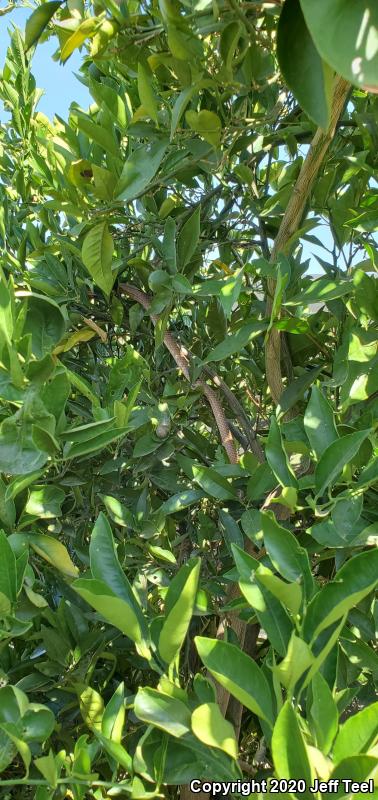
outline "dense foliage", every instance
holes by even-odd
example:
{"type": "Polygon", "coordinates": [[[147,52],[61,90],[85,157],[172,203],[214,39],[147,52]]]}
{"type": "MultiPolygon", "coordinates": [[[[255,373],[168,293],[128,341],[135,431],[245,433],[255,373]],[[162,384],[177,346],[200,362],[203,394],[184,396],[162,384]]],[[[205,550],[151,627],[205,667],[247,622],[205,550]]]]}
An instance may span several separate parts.
{"type": "MultiPolygon", "coordinates": [[[[377,773],[378,704],[376,700],[378,608],[374,593],[378,576],[377,534],[378,302],[377,270],[378,12],[374,0],[248,0],[56,1],[38,4],[23,33],[13,27],[0,88],[9,121],[0,125],[0,611],[0,797],[42,800],[124,797],[187,796],[191,778],[226,781],[255,777],[306,780],[305,798],[315,777],[365,780],[377,773]],[[94,101],[86,111],[73,102],[68,120],[39,113],[31,55],[49,37],[56,39],[56,58],[65,63],[78,48],[82,55],[81,79],[94,101]],[[322,246],[317,278],[302,252],[322,246]]],[[[341,783],[338,797],[350,794],[341,783]]]]}

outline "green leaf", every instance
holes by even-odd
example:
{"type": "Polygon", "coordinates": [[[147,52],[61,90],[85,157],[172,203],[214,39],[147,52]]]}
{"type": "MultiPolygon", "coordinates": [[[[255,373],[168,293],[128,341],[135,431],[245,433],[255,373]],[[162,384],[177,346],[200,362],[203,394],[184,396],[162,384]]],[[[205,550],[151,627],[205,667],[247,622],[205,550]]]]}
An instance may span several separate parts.
{"type": "Polygon", "coordinates": [[[188,477],[195,482],[209,495],[223,501],[233,499],[235,499],[236,496],[231,484],[224,477],[220,475],[212,468],[203,466],[183,456],[178,455],[177,460],[180,466],[188,477]]]}
{"type": "Polygon", "coordinates": [[[190,565],[183,565],[171,583],[165,601],[166,605],[164,622],[160,632],[158,648],[163,659],[170,664],[180,650],[186,636],[195,604],[201,561],[197,559],[190,565]],[[180,588],[180,593],[177,597],[177,584],[180,588]]]}
{"type": "Polygon", "coordinates": [[[194,110],[187,111],[185,115],[186,121],[190,128],[200,135],[203,139],[215,148],[219,146],[221,138],[222,125],[219,116],[213,112],[203,109],[199,112],[193,111],[194,110]]]}
{"type": "Polygon", "coordinates": [[[36,43],[47,26],[52,17],[62,4],[62,0],[53,0],[52,2],[48,2],[38,7],[27,20],[25,28],[25,50],[27,51],[30,47],[36,43]]]}
{"type": "Polygon", "coordinates": [[[114,244],[107,223],[103,221],[91,228],[84,240],[82,248],[82,260],[88,272],[97,286],[107,295],[109,295],[114,282],[115,276],[111,268],[114,244]]]}
{"type": "Polygon", "coordinates": [[[159,139],[152,144],[144,145],[135,149],[124,164],[122,172],[114,191],[114,195],[115,199],[129,202],[134,199],[145,191],[155,175],[160,166],[166,151],[168,143],[166,139],[159,139]]]}
{"type": "Polygon", "coordinates": [[[239,41],[244,32],[243,26],[239,20],[235,20],[226,25],[223,29],[221,34],[219,46],[220,54],[226,70],[230,73],[230,77],[232,77],[232,68],[233,62],[239,41]]]}
{"type": "Polygon", "coordinates": [[[78,579],[72,584],[72,588],[112,625],[120,630],[137,644],[140,644],[142,640],[141,630],[138,618],[129,604],[118,597],[103,581],[84,578],[78,579]]]}
{"type": "Polygon", "coordinates": [[[316,385],[312,387],[311,397],[304,415],[304,427],[311,446],[317,457],[319,459],[330,444],[339,438],[335,423],[332,409],[320,388],[316,385]]]}
{"type": "Polygon", "coordinates": [[[238,757],[238,746],[235,737],[234,729],[231,723],[224,719],[217,703],[204,703],[193,711],[191,719],[191,725],[193,733],[207,746],[219,748],[235,759],[238,757]]]}
{"type": "Polygon", "coordinates": [[[98,451],[103,449],[113,442],[125,436],[129,429],[127,426],[124,428],[111,428],[86,441],[70,443],[65,449],[63,455],[64,460],[69,460],[98,451]]]}
{"type": "Polygon", "coordinates": [[[29,497],[24,510],[24,513],[44,519],[54,518],[62,515],[62,511],[61,506],[65,499],[66,495],[63,489],[52,485],[39,486],[31,490],[29,497]]]}
{"type": "Polygon", "coordinates": [[[375,744],[378,734],[378,702],[376,702],[362,709],[357,713],[350,717],[341,725],[333,747],[333,758],[336,763],[350,756],[368,751],[371,746],[375,744]]]}
{"type": "Polygon", "coordinates": [[[239,586],[242,593],[255,612],[261,626],[266,632],[271,644],[280,656],[285,656],[293,628],[290,618],[280,602],[273,593],[269,591],[259,579],[258,572],[259,562],[236,546],[232,544],[232,551],[237,569],[240,575],[239,586]]]}
{"type": "Polygon", "coordinates": [[[357,486],[367,486],[374,483],[378,480],[378,459],[376,456],[362,471],[359,476],[357,482],[357,486]]]}
{"type": "Polygon", "coordinates": [[[161,514],[165,516],[172,514],[178,513],[188,507],[199,502],[205,495],[205,492],[201,490],[194,490],[185,490],[174,495],[167,499],[158,509],[161,514]]]}
{"type": "Polygon", "coordinates": [[[15,524],[16,516],[16,510],[15,505],[12,498],[7,497],[8,488],[4,481],[0,477],[0,521],[4,526],[8,530],[12,530],[15,524]]]}
{"type": "Polygon", "coordinates": [[[289,383],[282,393],[277,409],[277,416],[280,417],[284,415],[302,398],[304,394],[316,379],[322,371],[323,367],[317,367],[317,368],[306,371],[298,378],[289,383]]]}
{"type": "Polygon", "coordinates": [[[113,758],[115,762],[130,773],[132,770],[133,763],[132,758],[120,742],[109,739],[99,731],[95,729],[94,734],[96,738],[101,744],[105,751],[113,758]]]}
{"type": "Polygon", "coordinates": [[[273,667],[273,672],[278,678],[280,682],[286,689],[291,696],[294,691],[297,682],[311,665],[314,661],[314,657],[308,645],[293,632],[288,647],[286,655],[284,659],[278,665],[273,667]]]}
{"type": "Polygon", "coordinates": [[[58,774],[57,769],[55,758],[52,750],[50,750],[48,756],[44,756],[36,759],[34,759],[34,764],[41,773],[50,786],[54,789],[57,787],[58,774]]]}
{"type": "MultiPolygon", "coordinates": [[[[374,788],[373,798],[376,793],[376,779],[378,762],[376,756],[364,754],[348,757],[339,762],[333,771],[330,776],[330,780],[334,779],[341,782],[341,787],[338,793],[338,796],[349,798],[354,797],[350,790],[351,786],[350,780],[356,783],[366,783],[368,778],[372,778],[374,788]],[[342,783],[345,779],[350,782],[346,785],[342,783]]],[[[364,792],[360,791],[356,796],[362,797],[364,792]]]]}
{"type": "Polygon", "coordinates": [[[315,7],[312,0],[300,0],[303,13],[312,38],[318,51],[337,73],[353,84],[364,88],[374,90],[378,85],[378,52],[377,41],[378,19],[378,9],[374,0],[361,0],[355,3],[351,3],[347,0],[319,0],[315,7]]]}
{"type": "Polygon", "coordinates": [[[25,776],[27,779],[29,772],[31,761],[31,752],[29,747],[24,740],[20,738],[19,731],[17,726],[11,723],[4,723],[0,725],[0,729],[9,737],[14,744],[21,757],[24,764],[26,773],[25,776]]]}
{"type": "Polygon", "coordinates": [[[317,496],[322,496],[327,488],[335,483],[340,475],[345,465],[349,463],[357,454],[361,445],[370,433],[370,430],[362,430],[348,434],[331,443],[323,453],[315,469],[315,487],[317,496]]]}
{"type": "Polygon", "coordinates": [[[241,531],[239,526],[233,517],[224,509],[219,509],[219,519],[224,529],[224,537],[229,547],[233,544],[237,545],[242,549],[244,544],[244,539],[241,531]]]}
{"type": "Polygon", "coordinates": [[[73,428],[68,428],[60,433],[60,438],[66,441],[76,443],[87,442],[92,439],[97,437],[101,433],[111,428],[114,428],[115,417],[101,420],[83,425],[73,428]]]}
{"type": "Polygon", "coordinates": [[[116,525],[123,527],[129,527],[133,528],[135,523],[131,511],[116,498],[108,495],[100,495],[101,498],[109,515],[116,525]]]}
{"type": "Polygon", "coordinates": [[[306,785],[306,789],[304,793],[296,794],[296,796],[310,798],[313,796],[309,790],[312,785],[312,774],[304,740],[301,731],[296,714],[289,699],[283,706],[279,714],[274,727],[271,746],[275,771],[278,778],[287,780],[292,779],[297,780],[301,779],[305,781],[306,785]]]}
{"type": "Polygon", "coordinates": [[[187,706],[180,700],[151,688],[140,688],[137,693],[134,704],[134,712],[137,718],[149,724],[157,727],[170,734],[171,736],[179,738],[190,732],[191,728],[191,714],[187,706]]]}
{"type": "MultiPolygon", "coordinates": [[[[128,114],[124,98],[110,86],[101,81],[90,79],[89,87],[92,95],[99,106],[105,105],[110,114],[122,132],[127,128],[128,118],[128,114]]],[[[111,176],[113,181],[115,176],[107,171],[92,164],[94,179],[96,170],[100,170],[101,172],[111,176]]],[[[107,183],[110,178],[106,178],[107,183]]]]}
{"type": "Polygon", "coordinates": [[[143,63],[139,62],[138,65],[138,76],[137,80],[139,97],[141,104],[152,120],[158,123],[157,106],[154,92],[152,86],[152,76],[150,71],[145,67],[143,63]]]}
{"type": "Polygon", "coordinates": [[[287,529],[280,526],[271,512],[261,512],[261,518],[264,536],[264,541],[267,552],[274,566],[287,581],[303,581],[307,596],[310,598],[313,590],[313,582],[307,551],[299,545],[294,535],[287,529]]]}
{"type": "Polygon", "coordinates": [[[99,24],[96,17],[90,17],[83,20],[69,38],[65,42],[61,49],[60,58],[61,62],[65,63],[73,52],[78,48],[82,46],[87,39],[93,37],[97,29],[99,24]]]}
{"type": "Polygon", "coordinates": [[[86,114],[76,109],[75,110],[78,128],[94,143],[102,148],[117,160],[120,160],[120,150],[114,130],[105,127],[95,122],[86,114]]]}
{"type": "Polygon", "coordinates": [[[17,591],[16,559],[12,549],[4,532],[5,531],[0,530],[0,592],[6,596],[10,602],[16,601],[17,591]]]}
{"type": "Polygon", "coordinates": [[[12,763],[17,753],[17,748],[14,743],[4,731],[0,729],[0,774],[4,771],[8,765],[12,763]]]}
{"type": "Polygon", "coordinates": [[[191,99],[198,91],[198,84],[193,84],[195,85],[188,86],[183,89],[178,96],[175,102],[172,110],[171,123],[171,139],[173,139],[178,125],[183,114],[187,106],[191,99]]]}
{"type": "Polygon", "coordinates": [[[372,550],[354,556],[337,572],[336,577],[319,591],[309,604],[304,622],[304,635],[308,641],[315,640],[319,633],[343,617],[352,607],[356,605],[367,595],[372,591],[378,582],[378,550],[372,550]]]}
{"type": "Polygon", "coordinates": [[[70,383],[84,396],[91,402],[94,407],[100,407],[100,401],[98,397],[92,391],[86,380],[80,376],[76,373],[70,370],[66,367],[66,371],[67,377],[70,383]]]}
{"type": "Polygon", "coordinates": [[[205,666],[220,684],[247,708],[271,725],[273,721],[272,700],[269,685],[265,676],[257,665],[255,661],[234,645],[218,640],[196,636],[195,641],[196,647],[200,657],[205,666]]]}
{"type": "Polygon", "coordinates": [[[268,437],[265,449],[266,458],[268,463],[277,479],[283,487],[293,487],[298,488],[298,482],[290,466],[282,441],[281,434],[276,418],[273,415],[270,420],[270,424],[268,437]]]}
{"type": "Polygon", "coordinates": [[[12,500],[21,492],[31,484],[38,481],[38,479],[42,476],[43,472],[39,470],[29,474],[25,476],[21,476],[14,479],[8,484],[5,494],[5,502],[12,500]]]}
{"type": "Polygon", "coordinates": [[[279,19],[277,35],[277,55],[284,79],[303,109],[316,124],[324,130],[328,129],[332,97],[333,72],[327,64],[323,62],[313,42],[304,19],[299,0],[285,0],[279,19]]]}
{"type": "Polygon", "coordinates": [[[200,228],[201,208],[199,204],[197,207],[181,228],[177,241],[177,253],[179,267],[182,271],[190,261],[196,250],[199,241],[200,233],[200,228]]]}
{"type": "Polygon", "coordinates": [[[2,347],[4,343],[11,345],[13,330],[13,312],[11,299],[11,295],[2,272],[0,272],[0,342],[2,347]]]}
{"type": "Polygon", "coordinates": [[[125,717],[125,708],[124,683],[121,682],[110,699],[105,708],[102,718],[102,733],[106,738],[119,743],[121,742],[125,717]]]}
{"type": "Polygon", "coordinates": [[[265,331],[268,324],[260,321],[245,324],[233,334],[229,335],[212,350],[204,359],[204,363],[216,361],[221,361],[236,353],[240,354],[240,351],[251,341],[265,331]]]}
{"type": "Polygon", "coordinates": [[[21,299],[26,306],[23,310],[25,316],[25,320],[23,328],[23,334],[31,334],[32,350],[37,359],[43,359],[44,356],[52,352],[55,347],[62,338],[64,334],[66,325],[64,317],[61,310],[56,302],[46,297],[35,293],[23,291],[17,292],[17,298],[21,299]]]}
{"type": "Polygon", "coordinates": [[[321,278],[311,281],[308,287],[304,289],[298,294],[285,301],[285,305],[300,305],[306,307],[319,302],[325,303],[330,300],[332,300],[353,292],[353,281],[341,281],[339,282],[331,281],[327,278],[321,278]]]}
{"type": "Polygon", "coordinates": [[[37,741],[42,742],[48,739],[55,727],[55,717],[52,711],[45,706],[38,703],[30,703],[28,708],[22,718],[23,737],[28,741],[37,741]]]}
{"type": "Polygon", "coordinates": [[[330,689],[327,683],[321,673],[317,672],[314,676],[311,683],[312,693],[312,702],[310,708],[310,715],[315,734],[317,746],[326,756],[329,752],[338,729],[338,710],[330,689]]]}
{"type": "Polygon", "coordinates": [[[300,608],[302,601],[302,590],[298,583],[286,583],[277,576],[272,573],[269,569],[260,564],[256,572],[256,577],[259,583],[264,586],[288,608],[293,614],[297,614],[300,608]]]}
{"type": "Polygon", "coordinates": [[[94,578],[104,583],[113,593],[130,607],[130,611],[138,621],[139,631],[137,639],[140,640],[146,631],[146,624],[140,607],[133,592],[130,584],[119,563],[116,551],[112,532],[108,521],[104,514],[100,512],[92,532],[89,550],[91,572],[94,578]]]}

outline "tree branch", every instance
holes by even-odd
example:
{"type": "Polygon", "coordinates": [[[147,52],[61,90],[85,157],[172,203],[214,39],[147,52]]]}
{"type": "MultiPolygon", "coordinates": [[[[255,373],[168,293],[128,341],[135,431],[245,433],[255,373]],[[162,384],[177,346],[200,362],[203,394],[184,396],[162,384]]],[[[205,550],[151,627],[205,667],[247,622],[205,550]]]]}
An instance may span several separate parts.
{"type": "MultiPolygon", "coordinates": [[[[306,203],[326,153],[333,139],[339,118],[345,105],[350,86],[343,78],[339,78],[335,86],[330,125],[326,132],[319,128],[316,132],[298,177],[275,240],[271,255],[271,262],[275,263],[280,252],[285,252],[285,248],[288,242],[298,229],[303,219],[306,203]]],[[[273,401],[277,406],[283,390],[281,367],[281,340],[280,331],[273,328],[268,335],[265,350],[266,377],[273,401]]],[[[268,285],[266,313],[270,317],[276,282],[275,279],[269,278],[268,285]]]]}

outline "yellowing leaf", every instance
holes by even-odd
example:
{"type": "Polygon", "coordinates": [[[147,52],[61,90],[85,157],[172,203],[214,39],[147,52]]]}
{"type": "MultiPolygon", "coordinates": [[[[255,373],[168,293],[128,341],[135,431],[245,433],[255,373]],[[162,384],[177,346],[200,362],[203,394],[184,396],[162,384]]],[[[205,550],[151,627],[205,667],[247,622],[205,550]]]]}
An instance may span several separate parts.
{"type": "Polygon", "coordinates": [[[111,268],[113,249],[113,240],[108,227],[107,223],[103,221],[91,228],[84,240],[82,248],[82,258],[85,266],[96,284],[103,290],[106,295],[109,295],[114,282],[115,274],[113,276],[111,268]]]}
{"type": "Polygon", "coordinates": [[[79,695],[80,705],[80,709],[83,719],[89,728],[93,728],[97,730],[101,731],[102,718],[104,709],[104,704],[101,695],[91,687],[87,686],[79,695]]]}
{"type": "Polygon", "coordinates": [[[65,575],[73,578],[77,577],[78,571],[77,567],[73,564],[66,548],[62,543],[50,536],[43,534],[27,534],[27,540],[35,552],[65,575]]]}
{"type": "Polygon", "coordinates": [[[78,344],[82,342],[86,342],[92,339],[97,334],[92,330],[87,327],[74,332],[68,336],[64,337],[63,341],[53,350],[53,355],[57,355],[63,352],[67,352],[72,349],[78,344]]]}
{"type": "Polygon", "coordinates": [[[83,21],[65,43],[61,50],[60,60],[64,63],[70,56],[70,55],[88,39],[95,35],[98,25],[98,20],[94,16],[83,21]]]}
{"type": "Polygon", "coordinates": [[[223,718],[219,706],[215,703],[205,703],[195,709],[191,718],[191,724],[193,733],[205,744],[211,747],[215,747],[224,751],[233,758],[237,758],[238,752],[238,748],[232,724],[223,718]]]}
{"type": "Polygon", "coordinates": [[[217,114],[211,111],[204,109],[197,113],[192,110],[187,111],[185,115],[186,120],[190,128],[198,133],[201,137],[215,148],[219,146],[221,135],[221,122],[217,114]]]}

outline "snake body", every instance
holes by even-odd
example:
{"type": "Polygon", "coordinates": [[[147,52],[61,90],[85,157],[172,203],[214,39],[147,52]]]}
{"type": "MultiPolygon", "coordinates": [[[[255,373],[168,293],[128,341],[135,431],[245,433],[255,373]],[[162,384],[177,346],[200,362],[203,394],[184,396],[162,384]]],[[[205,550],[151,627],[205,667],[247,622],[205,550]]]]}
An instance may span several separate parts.
{"type": "MultiPolygon", "coordinates": [[[[221,441],[227,453],[230,463],[234,464],[238,464],[238,457],[234,441],[224,411],[216,393],[205,381],[199,379],[193,384],[193,388],[199,388],[203,393],[210,407],[220,435],[221,441]]],[[[190,382],[190,365],[191,355],[185,347],[179,345],[171,333],[166,331],[163,338],[164,343],[174,360],[186,379],[190,382]]],[[[148,311],[151,305],[151,299],[146,293],[134,286],[127,283],[120,283],[120,290],[139,303],[144,309],[148,311]]],[[[153,323],[156,324],[159,318],[157,315],[150,314],[153,323]]]]}

